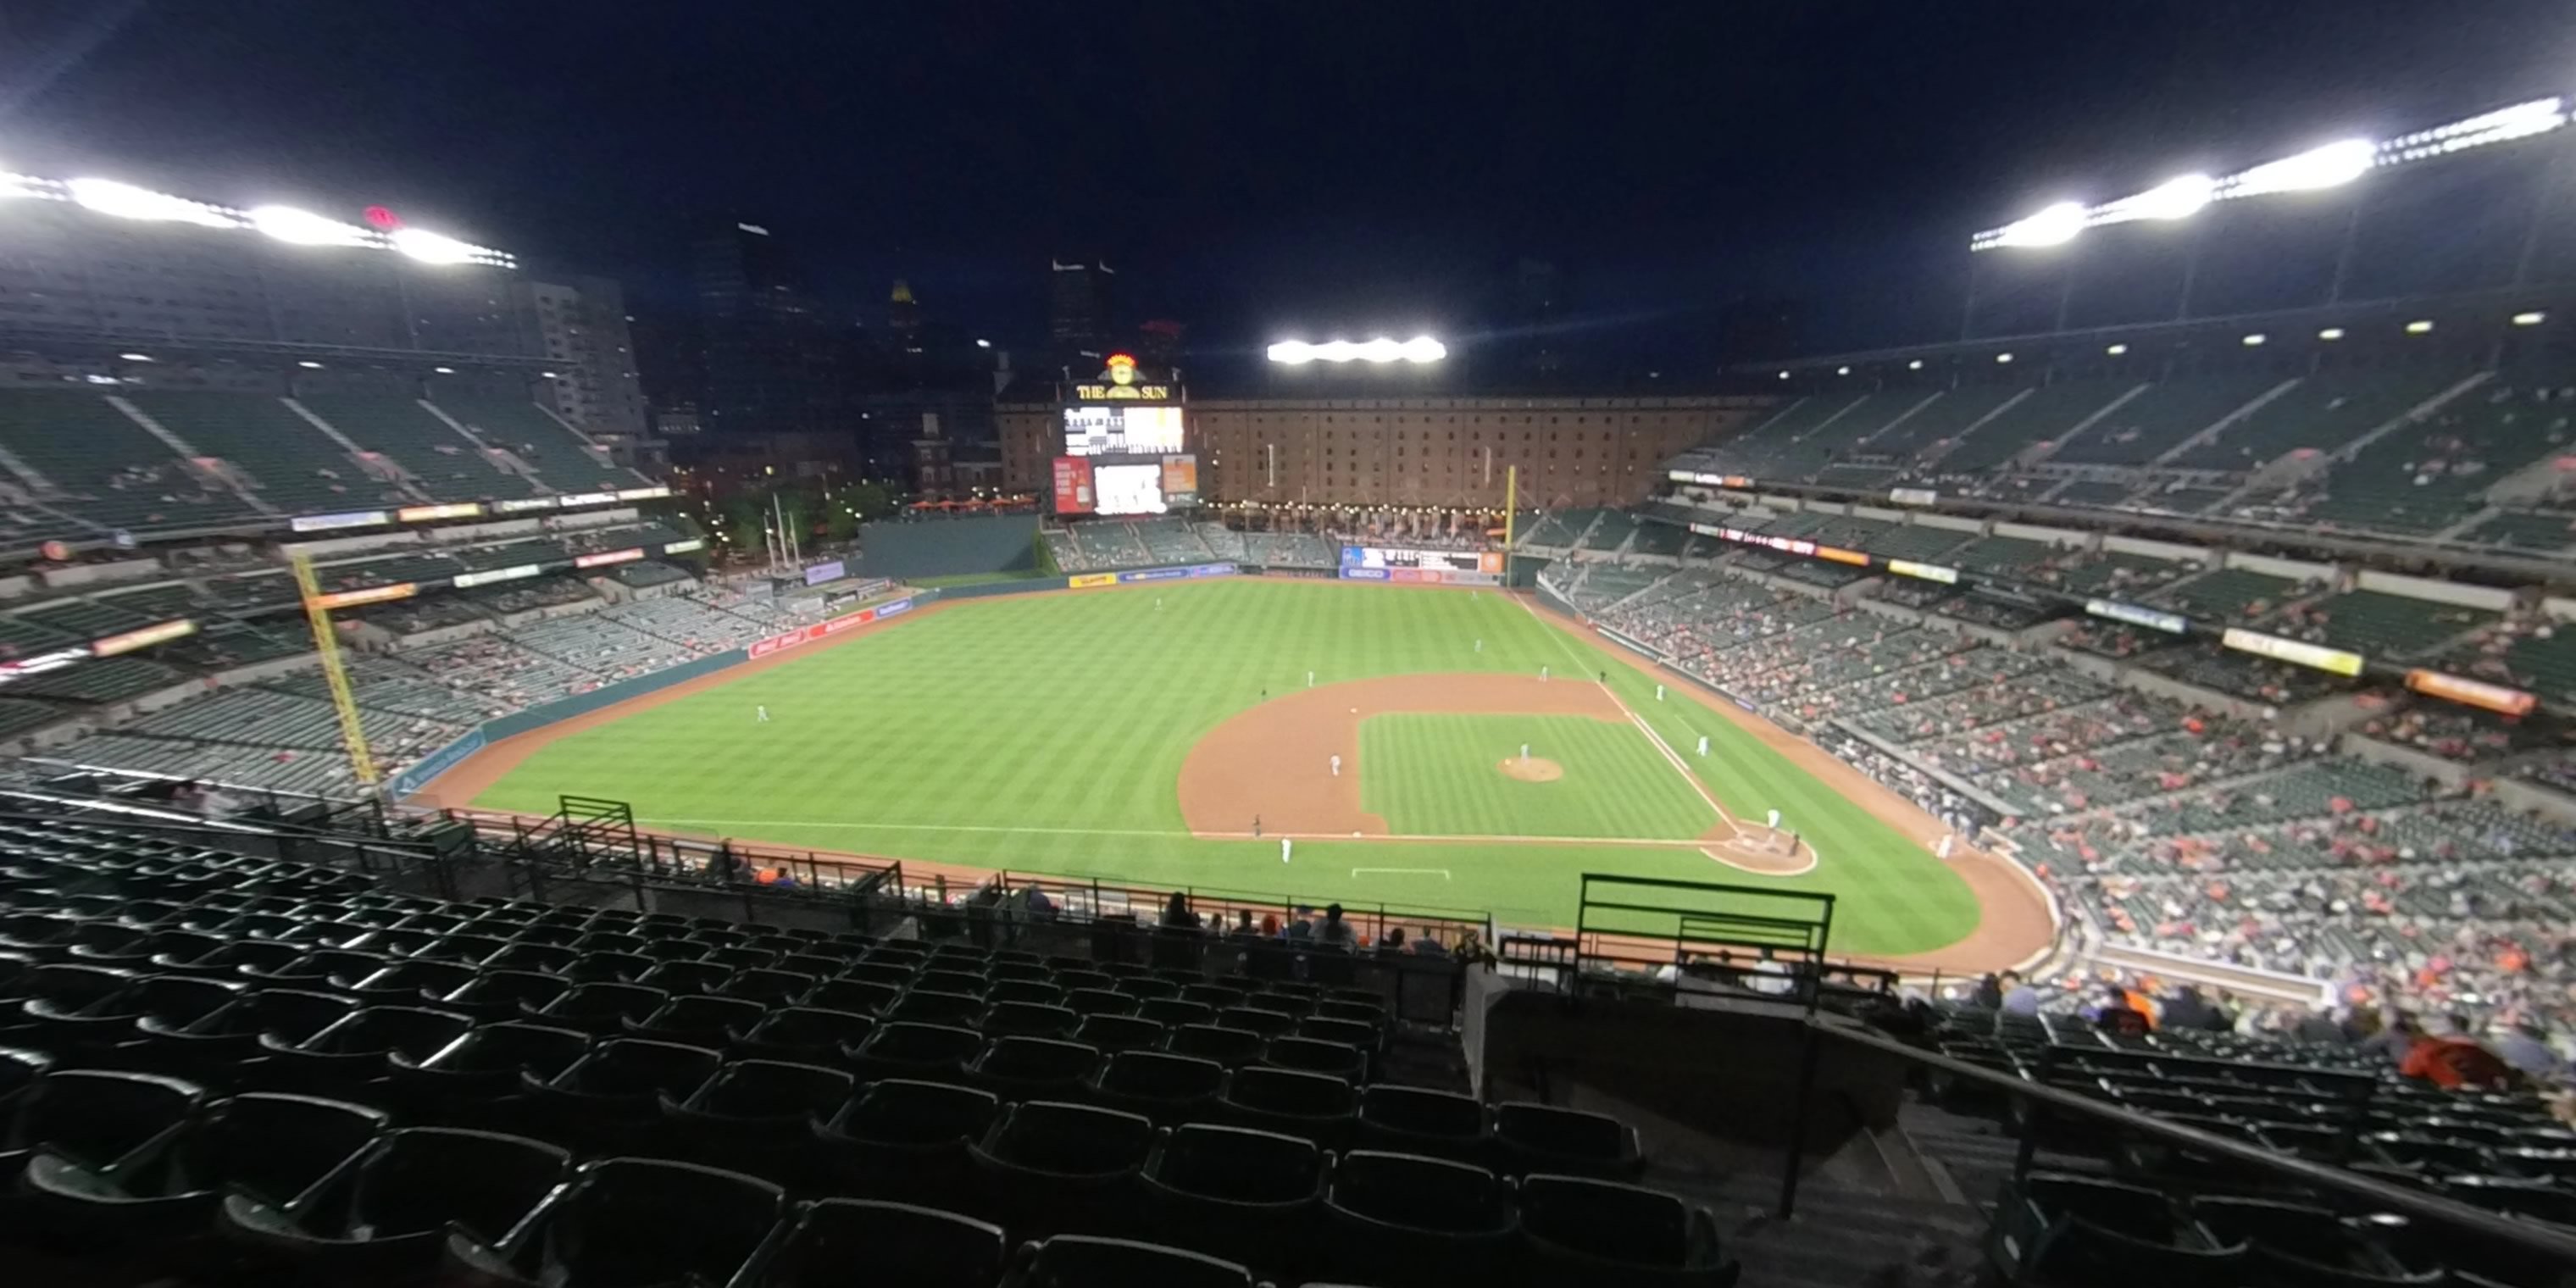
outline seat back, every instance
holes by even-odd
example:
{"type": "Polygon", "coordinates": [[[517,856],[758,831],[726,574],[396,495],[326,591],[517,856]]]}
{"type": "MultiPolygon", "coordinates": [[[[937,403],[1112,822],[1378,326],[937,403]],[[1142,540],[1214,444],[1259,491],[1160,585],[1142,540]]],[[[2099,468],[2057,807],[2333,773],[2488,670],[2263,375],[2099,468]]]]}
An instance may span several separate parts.
{"type": "Polygon", "coordinates": [[[667,1284],[693,1273],[715,1283],[727,1283],[769,1236],[787,1208],[782,1188],[739,1173],[663,1160],[614,1158],[584,1166],[566,1205],[549,1228],[549,1260],[565,1269],[572,1284],[667,1284]]]}
{"type": "Polygon", "coordinates": [[[1060,1234],[1027,1248],[1018,1282],[1026,1288],[1133,1288],[1137,1285],[1153,1285],[1157,1288],[1249,1288],[1253,1280],[1243,1266],[1184,1250],[1128,1240],[1060,1234]]]}
{"type": "Polygon", "coordinates": [[[762,1282],[769,1288],[871,1288],[875,1285],[903,1285],[907,1288],[989,1288],[1001,1278],[1009,1248],[1001,1227],[954,1213],[899,1203],[835,1198],[812,1203],[793,1227],[762,1282]]]}
{"type": "Polygon", "coordinates": [[[210,1189],[220,1185],[233,1185],[271,1204],[282,1204],[355,1162],[385,1132],[389,1118],[380,1110],[347,1102],[289,1094],[245,1093],[217,1103],[182,1139],[174,1168],[176,1189],[210,1189]]]}
{"type": "Polygon", "coordinates": [[[350,1210],[350,1227],[380,1238],[437,1231],[453,1222],[486,1241],[500,1239],[526,1217],[571,1171],[571,1154],[557,1146],[519,1137],[479,1131],[424,1127],[396,1130],[362,1172],[350,1210]]]}
{"type": "Polygon", "coordinates": [[[1322,1191],[1326,1156],[1310,1141],[1281,1134],[1191,1122],[1167,1132],[1146,1168],[1149,1180],[1169,1190],[1192,1198],[1246,1205],[1294,1205],[1314,1201],[1322,1191]]]}

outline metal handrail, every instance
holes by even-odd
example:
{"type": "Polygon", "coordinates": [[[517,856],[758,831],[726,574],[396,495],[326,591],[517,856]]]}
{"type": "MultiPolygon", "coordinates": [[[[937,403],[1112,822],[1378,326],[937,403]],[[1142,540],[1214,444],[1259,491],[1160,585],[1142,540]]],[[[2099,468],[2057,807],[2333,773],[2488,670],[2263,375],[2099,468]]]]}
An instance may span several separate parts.
{"type": "Polygon", "coordinates": [[[2380,1181],[2362,1174],[2219,1135],[1933,1052],[1827,1017],[1815,1017],[1807,1023],[1825,1037],[1875,1049],[2076,1117],[2110,1123],[2167,1144],[2212,1156],[2485,1239],[2495,1240],[2576,1264],[2576,1231],[2517,1219],[2451,1199],[2380,1181]]]}

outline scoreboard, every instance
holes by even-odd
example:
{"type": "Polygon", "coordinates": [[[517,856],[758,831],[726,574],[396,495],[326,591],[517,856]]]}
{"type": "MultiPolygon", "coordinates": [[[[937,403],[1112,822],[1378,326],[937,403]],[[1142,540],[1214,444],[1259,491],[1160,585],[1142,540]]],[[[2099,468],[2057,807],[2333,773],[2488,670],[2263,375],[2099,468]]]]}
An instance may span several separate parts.
{"type": "Polygon", "coordinates": [[[1498,551],[1472,551],[1344,546],[1341,555],[1341,574],[1345,579],[1483,585],[1499,585],[1504,568],[1504,555],[1498,551]]]}

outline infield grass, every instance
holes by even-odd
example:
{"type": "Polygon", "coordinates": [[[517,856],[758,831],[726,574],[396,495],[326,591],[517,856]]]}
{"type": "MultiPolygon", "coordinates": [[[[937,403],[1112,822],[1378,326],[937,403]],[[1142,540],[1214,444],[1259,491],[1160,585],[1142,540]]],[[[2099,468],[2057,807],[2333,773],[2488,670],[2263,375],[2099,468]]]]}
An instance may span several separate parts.
{"type": "Polygon", "coordinates": [[[1383,817],[1390,833],[1409,835],[1588,837],[1683,840],[1695,838],[1717,821],[1715,813],[1632,724],[1572,716],[1394,713],[1374,715],[1362,723],[1360,765],[1364,809],[1383,817]],[[1534,757],[1555,762],[1564,776],[1540,783],[1506,776],[1499,762],[1516,758],[1525,743],[1534,757]]]}
{"type": "Polygon", "coordinates": [[[1837,893],[1835,951],[1886,955],[1926,951],[1965,936],[1978,917],[1973,894],[1945,865],[1721,716],[1675,693],[1656,703],[1654,679],[1613,661],[1502,595],[1247,578],[970,601],[548,743],[476,800],[483,807],[551,814],[562,792],[630,801],[644,824],[765,842],[1115,881],[1275,894],[1317,903],[1407,903],[1488,910],[1512,924],[1571,926],[1583,871],[1837,893]],[[1707,807],[1636,728],[1592,720],[1604,742],[1558,758],[1569,774],[1637,780],[1628,802],[1560,807],[1497,775],[1486,718],[1526,727],[1536,718],[1406,716],[1379,732],[1365,722],[1363,796],[1399,830],[1398,813],[1427,838],[1303,841],[1285,866],[1274,842],[1188,836],[1175,795],[1181,762],[1198,738],[1263,696],[1318,682],[1459,671],[1533,673],[1543,664],[1576,681],[1606,670],[1610,691],[1660,732],[1729,814],[1752,819],[1777,806],[1821,856],[1812,874],[1765,878],[1719,864],[1690,847],[1611,843],[1483,844],[1435,839],[1474,818],[1533,818],[1530,835],[1679,838],[1702,830],[1707,807]],[[1452,739],[1409,728],[1417,720],[1464,720],[1452,739]],[[1485,776],[1438,780],[1481,761],[1485,776]]]}

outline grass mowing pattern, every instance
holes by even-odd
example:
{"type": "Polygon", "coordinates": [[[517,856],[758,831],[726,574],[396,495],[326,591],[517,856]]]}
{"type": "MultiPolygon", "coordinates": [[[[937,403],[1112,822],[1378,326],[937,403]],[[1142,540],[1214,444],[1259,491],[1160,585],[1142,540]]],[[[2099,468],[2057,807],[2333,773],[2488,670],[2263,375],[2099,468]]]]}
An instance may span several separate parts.
{"type": "Polygon", "coordinates": [[[1928,950],[1963,937],[1978,915],[1966,884],[1927,854],[1717,715],[1678,695],[1654,702],[1654,682],[1551,627],[1509,598],[1353,584],[1244,579],[989,600],[959,605],[559,740],[542,749],[476,800],[482,807],[550,814],[564,791],[630,801],[645,823],[761,841],[1120,881],[1282,894],[1314,902],[1407,902],[1490,909],[1506,923],[1570,926],[1584,870],[1837,892],[1836,950],[1890,955],[1928,950]],[[1756,878],[1683,847],[1471,844],[1383,840],[1300,842],[1293,865],[1280,865],[1275,842],[1200,840],[1184,832],[1174,789],[1187,748],[1221,721],[1273,692],[1344,679],[1458,671],[1533,672],[1544,664],[1565,681],[1607,670],[1611,690],[1664,734],[1728,811],[1749,818],[1776,804],[1825,856],[1817,872],[1794,878],[1756,878]],[[1710,758],[1692,754],[1700,732],[1712,737],[1710,758]],[[1367,867],[1436,870],[1352,873],[1367,867]]]}
{"type": "Polygon", "coordinates": [[[1689,840],[1716,823],[1716,816],[1662,756],[1632,725],[1573,716],[1396,713],[1371,716],[1360,726],[1363,808],[1383,818],[1395,834],[1621,838],[1689,840]],[[1511,780],[1497,763],[1516,756],[1525,742],[1534,757],[1553,760],[1563,769],[1563,778],[1549,783],[1511,780]]]}

